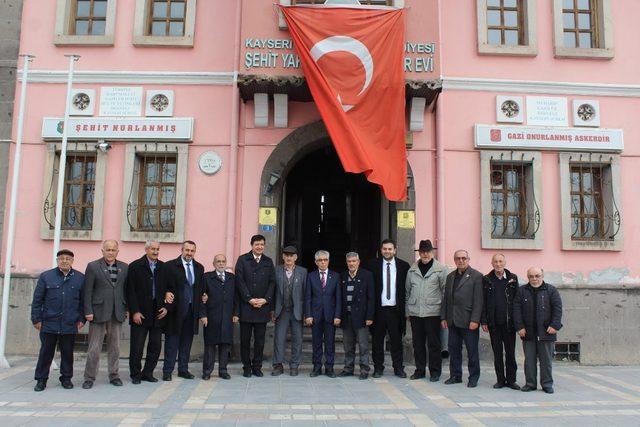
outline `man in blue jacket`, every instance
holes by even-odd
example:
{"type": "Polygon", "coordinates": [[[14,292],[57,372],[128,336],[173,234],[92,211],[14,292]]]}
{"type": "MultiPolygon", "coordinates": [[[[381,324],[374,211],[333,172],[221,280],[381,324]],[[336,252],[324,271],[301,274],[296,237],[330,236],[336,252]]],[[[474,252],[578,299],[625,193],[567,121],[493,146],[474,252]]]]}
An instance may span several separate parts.
{"type": "Polygon", "coordinates": [[[35,379],[37,383],[33,390],[39,392],[45,389],[57,344],[61,350],[60,379],[63,388],[68,389],[74,388],[71,380],[73,373],[73,347],[76,333],[83,327],[85,321],[83,307],[84,274],[72,268],[74,253],[67,249],[63,249],[57,252],[57,267],[42,273],[38,279],[32,302],[31,320],[35,328],[40,331],[41,345],[35,373],[35,379]]]}

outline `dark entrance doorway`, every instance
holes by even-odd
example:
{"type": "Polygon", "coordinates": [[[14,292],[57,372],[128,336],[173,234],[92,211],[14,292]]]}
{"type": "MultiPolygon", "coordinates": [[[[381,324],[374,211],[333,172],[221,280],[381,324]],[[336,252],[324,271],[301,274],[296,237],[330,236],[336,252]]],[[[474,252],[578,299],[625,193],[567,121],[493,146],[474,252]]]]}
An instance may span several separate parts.
{"type": "Polygon", "coordinates": [[[334,147],[328,145],[310,153],[297,162],[286,178],[284,197],[284,211],[283,244],[295,244],[299,250],[299,263],[310,269],[315,269],[314,254],[319,249],[325,249],[331,252],[331,270],[340,271],[346,269],[345,254],[350,251],[356,251],[364,261],[374,257],[380,240],[381,224],[381,193],[379,187],[368,182],[363,174],[345,173],[334,147]]]}

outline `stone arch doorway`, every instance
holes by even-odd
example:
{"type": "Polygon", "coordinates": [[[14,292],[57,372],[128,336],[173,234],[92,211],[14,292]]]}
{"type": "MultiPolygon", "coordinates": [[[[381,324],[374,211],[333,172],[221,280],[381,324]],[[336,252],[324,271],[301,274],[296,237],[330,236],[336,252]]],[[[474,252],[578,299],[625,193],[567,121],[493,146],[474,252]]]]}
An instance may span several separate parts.
{"type": "MultiPolygon", "coordinates": [[[[265,235],[267,240],[265,251],[276,263],[280,263],[280,249],[282,245],[294,242],[306,249],[300,258],[306,266],[312,259],[311,247],[315,244],[328,245],[326,249],[332,251],[332,237],[328,235],[320,236],[314,240],[309,238],[309,227],[317,225],[317,216],[310,215],[314,224],[309,224],[309,215],[296,216],[296,210],[292,208],[292,199],[310,190],[308,185],[305,190],[301,190],[299,185],[292,185],[294,179],[304,179],[315,181],[309,184],[322,187],[323,183],[313,177],[308,169],[316,167],[319,160],[327,161],[327,168],[332,168],[334,151],[330,138],[322,121],[318,121],[296,129],[279,143],[269,157],[262,171],[260,190],[260,208],[276,209],[277,219],[275,226],[258,224],[258,232],[265,235]],[[292,226],[291,221],[301,221],[305,223],[292,226]]],[[[342,244],[334,243],[338,250],[333,252],[337,256],[343,255],[344,248],[359,249],[364,258],[374,254],[380,239],[388,237],[394,238],[398,243],[398,256],[409,261],[413,261],[415,245],[415,229],[399,227],[397,219],[398,212],[411,214],[415,212],[415,190],[412,177],[408,180],[409,199],[404,202],[389,202],[375,185],[368,183],[361,174],[346,174],[341,167],[333,173],[344,179],[345,202],[340,204],[340,209],[346,209],[350,203],[351,215],[344,220],[351,223],[338,239],[342,244]],[[363,237],[361,227],[374,227],[369,237],[373,236],[372,243],[363,237]],[[373,204],[369,210],[358,209],[356,204],[373,204]],[[375,224],[371,224],[371,218],[375,218],[375,224]],[[355,194],[355,199],[348,199],[355,194]]],[[[340,270],[343,260],[332,255],[332,266],[340,270]]],[[[304,204],[315,203],[301,198],[296,202],[304,204]]],[[[409,164],[407,168],[410,177],[413,176],[409,164]]],[[[334,189],[337,184],[334,179],[334,189]]]]}

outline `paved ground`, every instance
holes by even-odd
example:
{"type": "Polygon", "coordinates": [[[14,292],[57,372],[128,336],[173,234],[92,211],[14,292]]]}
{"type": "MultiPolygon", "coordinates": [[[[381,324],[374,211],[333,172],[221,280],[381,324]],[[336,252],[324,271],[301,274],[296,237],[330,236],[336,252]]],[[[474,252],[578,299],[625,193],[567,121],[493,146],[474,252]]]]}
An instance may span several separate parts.
{"type": "MultiPolygon", "coordinates": [[[[63,390],[57,380],[58,372],[52,372],[48,388],[42,393],[34,393],[33,369],[36,362],[34,358],[11,358],[12,369],[0,371],[0,424],[4,427],[23,425],[34,426],[67,425],[125,426],[146,425],[286,426],[292,425],[393,426],[430,425],[511,426],[515,425],[612,426],[640,425],[640,367],[585,367],[573,364],[555,364],[556,394],[548,395],[540,391],[526,393],[507,390],[492,390],[494,379],[491,366],[483,365],[479,387],[469,390],[464,384],[447,386],[442,383],[402,380],[386,374],[382,379],[361,381],[356,378],[330,379],[326,377],[309,378],[307,366],[298,377],[281,376],[258,378],[245,379],[240,374],[240,366],[234,365],[229,369],[233,379],[226,381],[214,377],[209,381],[175,379],[171,382],[145,383],[134,387],[127,378],[127,360],[120,361],[125,387],[116,388],[108,384],[103,371],[91,392],[81,389],[83,361],[76,361],[75,390],[63,390]]],[[[200,365],[193,365],[192,372],[200,375],[200,365]]],[[[519,383],[523,382],[523,373],[519,372],[519,383]]]]}

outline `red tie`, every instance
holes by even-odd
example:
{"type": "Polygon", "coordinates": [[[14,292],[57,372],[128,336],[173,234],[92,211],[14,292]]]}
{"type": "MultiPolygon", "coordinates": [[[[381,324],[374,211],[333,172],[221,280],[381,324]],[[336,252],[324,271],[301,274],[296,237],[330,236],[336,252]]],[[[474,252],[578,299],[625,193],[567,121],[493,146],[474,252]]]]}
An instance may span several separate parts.
{"type": "Polygon", "coordinates": [[[320,276],[321,284],[322,288],[324,289],[326,286],[325,272],[320,272],[321,278],[320,276]]]}

